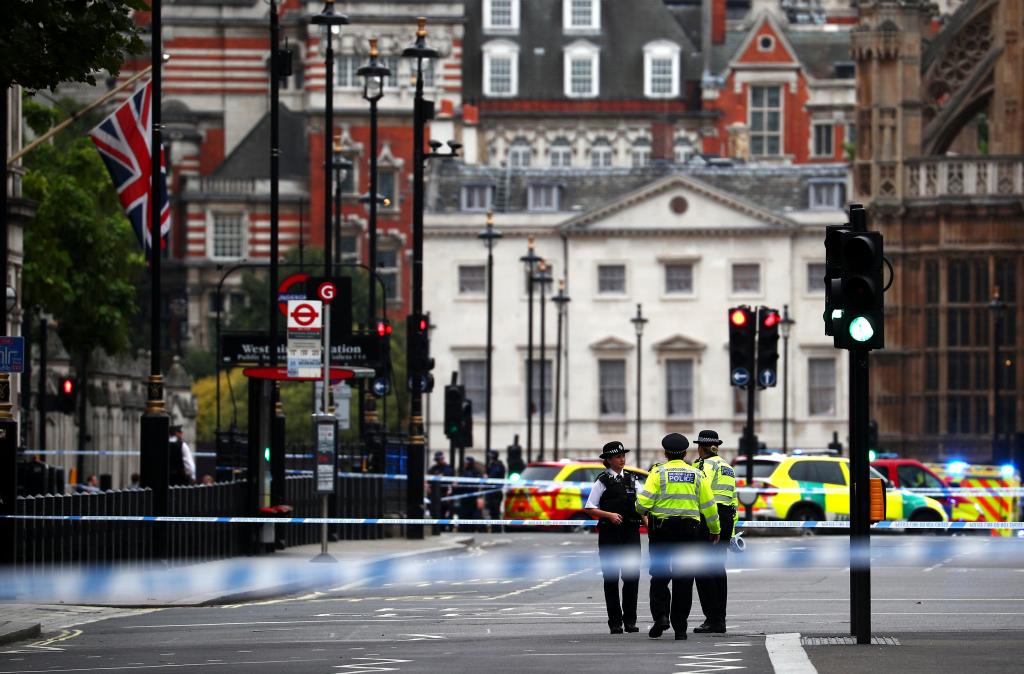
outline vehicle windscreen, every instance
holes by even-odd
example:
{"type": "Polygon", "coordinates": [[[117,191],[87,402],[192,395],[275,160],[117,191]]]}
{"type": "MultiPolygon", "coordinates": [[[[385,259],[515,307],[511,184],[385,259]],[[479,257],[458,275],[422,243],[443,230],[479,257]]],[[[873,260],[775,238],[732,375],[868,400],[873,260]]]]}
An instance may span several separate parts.
{"type": "Polygon", "coordinates": [[[550,481],[555,479],[555,477],[561,470],[561,466],[532,466],[526,468],[521,475],[522,480],[535,480],[550,481]]]}
{"type": "MultiPolygon", "coordinates": [[[[772,461],[761,461],[755,460],[753,467],[753,478],[767,479],[775,470],[779,464],[772,461]]],[[[740,459],[734,466],[737,478],[746,479],[747,475],[746,461],[740,459]]]]}

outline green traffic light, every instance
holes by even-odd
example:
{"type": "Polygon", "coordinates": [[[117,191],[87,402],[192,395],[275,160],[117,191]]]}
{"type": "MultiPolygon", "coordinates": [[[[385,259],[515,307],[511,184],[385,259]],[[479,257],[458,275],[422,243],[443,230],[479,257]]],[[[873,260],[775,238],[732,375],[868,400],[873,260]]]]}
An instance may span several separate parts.
{"type": "Polygon", "coordinates": [[[833,318],[831,319],[838,319],[842,318],[843,314],[843,310],[841,309],[833,309],[831,317],[833,318]]]}
{"type": "Polygon", "coordinates": [[[264,457],[267,462],[271,461],[270,460],[271,455],[271,451],[270,447],[266,447],[264,453],[264,457]]]}
{"type": "Polygon", "coordinates": [[[851,321],[848,329],[851,337],[858,342],[865,342],[871,339],[874,335],[874,329],[869,320],[862,316],[858,316],[851,321]]]}
{"type": "Polygon", "coordinates": [[[871,449],[873,450],[869,450],[868,454],[869,456],[869,462],[874,462],[876,459],[876,454],[875,450],[871,449]]]}

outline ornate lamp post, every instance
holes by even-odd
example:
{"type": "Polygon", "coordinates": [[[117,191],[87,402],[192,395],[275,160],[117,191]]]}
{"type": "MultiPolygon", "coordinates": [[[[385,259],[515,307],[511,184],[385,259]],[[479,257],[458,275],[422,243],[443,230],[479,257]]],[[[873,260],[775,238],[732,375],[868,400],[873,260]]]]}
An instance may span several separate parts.
{"type": "Polygon", "coordinates": [[[642,466],[641,435],[641,393],[642,389],[641,385],[642,377],[642,337],[645,325],[649,320],[642,315],[642,305],[638,303],[636,315],[631,320],[634,326],[637,340],[637,364],[636,387],[636,449],[637,465],[642,466]]]}
{"type": "Polygon", "coordinates": [[[549,264],[543,260],[538,265],[538,272],[533,281],[539,285],[540,291],[539,303],[540,311],[540,359],[539,412],[539,451],[538,460],[545,461],[545,421],[547,400],[546,383],[547,370],[546,347],[546,308],[545,295],[548,287],[552,282],[549,264]]]}
{"type": "Polygon", "coordinates": [[[784,305],[783,316],[780,322],[780,331],[783,341],[783,371],[782,375],[783,393],[782,436],[782,449],[783,453],[788,453],[788,358],[789,354],[788,343],[792,327],[796,321],[792,319],[788,311],[788,304],[784,305]]]}
{"type": "Polygon", "coordinates": [[[559,429],[561,404],[561,380],[563,320],[567,303],[571,301],[569,296],[565,295],[565,278],[559,280],[558,293],[550,299],[557,307],[556,365],[555,398],[554,447],[554,460],[559,461],[559,429]]]}
{"type": "Polygon", "coordinates": [[[484,241],[487,251],[486,289],[487,293],[486,361],[485,372],[486,380],[485,403],[485,451],[492,449],[491,442],[492,418],[491,410],[492,394],[492,349],[493,327],[493,249],[496,244],[504,235],[494,227],[493,212],[488,210],[486,220],[486,227],[478,234],[478,238],[484,241]]]}
{"type": "Polygon", "coordinates": [[[533,387],[533,295],[534,277],[536,266],[542,259],[535,252],[535,245],[534,238],[531,234],[528,238],[528,253],[519,259],[526,264],[526,274],[528,290],[528,337],[527,370],[526,375],[527,383],[527,463],[532,462],[532,441],[533,387]]]}
{"type": "Polygon", "coordinates": [[[334,200],[334,256],[335,262],[340,261],[341,253],[341,243],[342,199],[344,182],[353,168],[353,163],[342,154],[341,136],[337,135],[333,147],[334,153],[332,164],[335,179],[334,200]]]}
{"type": "Polygon", "coordinates": [[[993,316],[993,418],[992,441],[992,460],[993,465],[1002,459],[999,449],[1000,415],[1000,376],[1002,372],[1000,365],[1000,351],[1003,321],[1003,316],[1006,310],[1006,305],[1000,295],[1000,287],[996,285],[993,292],[993,296],[988,306],[993,316]]]}

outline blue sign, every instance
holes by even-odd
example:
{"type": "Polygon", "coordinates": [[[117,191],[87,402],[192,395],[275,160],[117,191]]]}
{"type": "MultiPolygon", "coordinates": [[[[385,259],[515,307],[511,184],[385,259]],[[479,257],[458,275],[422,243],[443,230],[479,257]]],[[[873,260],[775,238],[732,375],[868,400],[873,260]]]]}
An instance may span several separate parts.
{"type": "Polygon", "coordinates": [[[378,397],[384,397],[390,392],[390,384],[386,377],[379,377],[373,380],[372,388],[374,395],[378,397]]]}
{"type": "Polygon", "coordinates": [[[22,373],[24,370],[24,338],[20,336],[13,337],[0,337],[0,372],[5,373],[22,373]]]}
{"type": "Polygon", "coordinates": [[[759,374],[759,382],[762,387],[773,387],[776,383],[776,375],[774,370],[762,370],[759,374]]]}
{"type": "Polygon", "coordinates": [[[750,373],[744,368],[736,368],[731,375],[732,384],[735,386],[745,386],[750,380],[750,373]]]}

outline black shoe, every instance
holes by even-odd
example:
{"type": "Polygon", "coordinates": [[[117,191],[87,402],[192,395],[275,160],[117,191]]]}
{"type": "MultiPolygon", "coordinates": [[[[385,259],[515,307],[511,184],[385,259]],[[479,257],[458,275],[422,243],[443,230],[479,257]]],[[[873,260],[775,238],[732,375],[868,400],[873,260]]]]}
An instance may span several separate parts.
{"type": "Polygon", "coordinates": [[[635,633],[639,632],[639,628],[634,624],[627,624],[623,627],[626,633],[635,633]]]}
{"type": "Polygon", "coordinates": [[[725,633],[726,629],[725,625],[711,625],[706,623],[693,629],[693,633],[725,633]]]}
{"type": "Polygon", "coordinates": [[[687,635],[685,631],[685,630],[681,632],[676,632],[674,636],[675,640],[685,640],[687,639],[687,635]]]}
{"type": "Polygon", "coordinates": [[[665,624],[656,623],[649,629],[648,636],[651,638],[659,638],[669,626],[665,624]]]}
{"type": "Polygon", "coordinates": [[[622,627],[614,626],[615,627],[610,627],[610,633],[613,634],[621,634],[623,633],[623,629],[622,627]]]}

